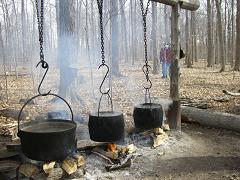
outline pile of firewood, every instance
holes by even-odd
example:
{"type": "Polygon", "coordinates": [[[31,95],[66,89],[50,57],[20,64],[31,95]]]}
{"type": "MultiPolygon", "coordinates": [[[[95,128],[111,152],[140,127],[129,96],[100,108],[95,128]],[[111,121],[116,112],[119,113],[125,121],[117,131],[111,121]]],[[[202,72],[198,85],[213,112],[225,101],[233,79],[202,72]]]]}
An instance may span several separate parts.
{"type": "MultiPolygon", "coordinates": [[[[57,162],[55,161],[38,164],[29,163],[25,163],[20,166],[19,171],[20,175],[25,177],[35,179],[54,179],[75,178],[79,178],[84,177],[85,173],[86,173],[84,168],[86,164],[85,157],[81,154],[77,154],[70,156],[65,159],[61,162],[57,162]]],[[[91,153],[95,154],[103,158],[107,163],[105,167],[107,171],[110,171],[128,167],[130,167],[134,156],[133,155],[137,148],[132,144],[125,146],[121,146],[114,144],[106,144],[104,145],[96,146],[91,149],[91,153]]]]}
{"type": "Polygon", "coordinates": [[[21,165],[19,169],[19,173],[23,176],[34,179],[59,179],[66,178],[83,177],[85,173],[84,167],[86,162],[85,161],[85,157],[80,154],[75,154],[75,155],[67,157],[66,159],[61,162],[51,161],[53,162],[48,162],[36,165],[31,163],[25,163],[21,165]]]}
{"type": "Polygon", "coordinates": [[[17,124],[18,123],[10,118],[8,119],[4,117],[0,117],[0,135],[7,136],[11,136],[13,137],[16,130],[17,124]]]}

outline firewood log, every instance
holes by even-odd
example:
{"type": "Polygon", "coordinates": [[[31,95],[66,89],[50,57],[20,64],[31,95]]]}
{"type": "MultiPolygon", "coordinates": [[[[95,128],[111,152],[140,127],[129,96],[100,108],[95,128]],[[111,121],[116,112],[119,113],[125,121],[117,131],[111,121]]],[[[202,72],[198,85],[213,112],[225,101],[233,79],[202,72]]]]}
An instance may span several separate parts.
{"type": "Polygon", "coordinates": [[[164,131],[164,133],[154,136],[153,137],[153,146],[154,148],[159,146],[163,144],[166,140],[168,137],[168,136],[164,131]]]}
{"type": "Polygon", "coordinates": [[[79,167],[84,166],[86,162],[84,156],[80,155],[81,154],[77,154],[73,156],[77,163],[78,168],[79,167]]]}
{"type": "Polygon", "coordinates": [[[31,164],[22,164],[19,169],[19,172],[24,175],[24,176],[29,178],[39,173],[39,170],[35,165],[31,164]]]}
{"type": "Polygon", "coordinates": [[[53,170],[56,163],[57,162],[53,161],[48,163],[43,164],[43,169],[46,174],[48,174],[53,170]]]}
{"type": "Polygon", "coordinates": [[[71,158],[66,158],[62,163],[62,169],[68,173],[66,174],[70,174],[68,175],[72,174],[77,171],[77,163],[75,159],[71,158]]]}
{"type": "Polygon", "coordinates": [[[62,169],[60,168],[54,168],[49,174],[47,178],[47,180],[54,180],[61,179],[64,173],[62,169]]]}

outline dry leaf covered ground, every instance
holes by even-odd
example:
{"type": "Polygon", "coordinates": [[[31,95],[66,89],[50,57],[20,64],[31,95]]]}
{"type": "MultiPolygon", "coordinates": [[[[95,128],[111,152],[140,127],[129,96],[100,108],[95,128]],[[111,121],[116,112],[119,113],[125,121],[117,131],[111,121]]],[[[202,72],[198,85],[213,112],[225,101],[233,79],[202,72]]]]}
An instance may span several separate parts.
{"type": "MultiPolygon", "coordinates": [[[[107,172],[104,168],[104,161],[93,155],[87,157],[86,164],[87,173],[85,178],[94,179],[130,179],[164,179],[168,180],[173,179],[240,179],[239,158],[240,152],[239,147],[240,141],[240,134],[230,131],[215,129],[211,129],[192,124],[193,125],[182,124],[182,133],[171,133],[166,143],[154,149],[153,149],[149,143],[140,143],[136,142],[137,147],[137,151],[141,156],[136,159],[130,168],[111,172],[107,172]]],[[[240,76],[240,72],[235,72],[234,77],[232,71],[218,73],[218,68],[204,68],[204,62],[198,62],[190,69],[181,67],[180,92],[181,97],[196,102],[206,102],[211,110],[232,112],[233,107],[240,102],[240,97],[231,97],[225,96],[222,92],[223,89],[234,91],[239,90],[240,76]],[[227,102],[219,102],[215,100],[223,97],[227,98],[227,102]]],[[[132,111],[135,104],[140,103],[144,101],[144,96],[143,85],[145,81],[140,65],[136,66],[121,66],[122,77],[113,77],[112,82],[112,92],[115,110],[123,111],[127,126],[133,124],[132,111]]],[[[96,111],[99,97],[98,90],[99,85],[104,72],[100,72],[95,67],[93,73],[93,86],[90,76],[90,69],[86,67],[79,67],[79,73],[83,77],[83,81],[76,81],[74,91],[83,100],[83,104],[70,101],[75,114],[83,114],[87,115],[90,111],[96,111]]],[[[0,110],[8,108],[19,110],[24,105],[18,101],[21,99],[27,99],[37,93],[36,88],[40,78],[35,78],[34,85],[30,75],[24,75],[17,78],[13,76],[8,76],[8,95],[9,99],[6,103],[6,96],[4,88],[4,78],[1,76],[1,103],[0,110]]],[[[49,111],[57,110],[63,107],[50,103],[51,97],[41,98],[27,108],[25,112],[27,120],[31,120],[40,115],[45,114],[49,111]]],[[[152,101],[159,97],[168,98],[169,94],[169,79],[162,79],[160,74],[156,75],[151,74],[150,77],[153,83],[153,87],[151,90],[152,101]]],[[[59,80],[58,77],[58,72],[51,69],[42,89],[43,92],[50,90],[56,94],[59,80]]],[[[0,134],[5,135],[12,133],[17,123],[16,119],[0,116],[0,134]]],[[[0,136],[0,147],[10,140],[0,136]]],[[[82,133],[87,134],[87,126],[83,123],[82,133]]],[[[102,105],[102,109],[108,108],[106,99],[102,105]]],[[[77,136],[81,136],[77,130],[77,136]]]]}
{"type": "MultiPolygon", "coordinates": [[[[226,71],[228,72],[218,73],[219,68],[206,68],[203,61],[193,64],[193,68],[186,68],[182,65],[181,69],[180,84],[180,94],[181,98],[189,99],[194,102],[202,102],[208,104],[209,109],[216,111],[234,112],[234,106],[240,104],[240,97],[225,96],[222,92],[223,89],[234,91],[239,90],[240,78],[240,72],[226,71]],[[215,100],[223,97],[227,98],[227,102],[219,102],[215,100]]],[[[126,122],[132,124],[131,116],[134,105],[144,101],[144,91],[143,86],[145,82],[144,76],[141,70],[141,64],[132,66],[121,65],[120,69],[122,76],[120,77],[112,77],[112,93],[115,110],[124,112],[126,122]]],[[[75,87],[74,88],[70,87],[71,91],[74,91],[75,95],[82,99],[81,103],[69,98],[67,99],[71,104],[75,114],[87,114],[91,111],[96,111],[98,103],[98,98],[100,97],[98,88],[105,72],[97,70],[97,64],[95,69],[93,67],[93,82],[92,84],[89,67],[79,67],[78,72],[79,76],[74,83],[75,87]]],[[[14,76],[8,76],[8,102],[6,102],[6,96],[4,84],[5,80],[3,76],[1,78],[0,98],[1,102],[0,109],[10,108],[19,110],[23,104],[19,102],[22,99],[27,99],[37,93],[37,85],[41,78],[41,74],[35,74],[34,82],[31,76],[25,74],[17,78],[14,76]]],[[[37,99],[34,106],[33,104],[26,108],[26,119],[29,120],[33,119],[38,116],[49,111],[54,111],[62,108],[66,108],[49,102],[51,97],[37,99]]],[[[161,79],[161,74],[154,75],[150,74],[151,81],[154,83],[151,92],[152,102],[156,98],[169,98],[169,78],[165,79],[161,79]]],[[[53,67],[50,71],[43,85],[42,90],[43,92],[51,89],[53,93],[57,93],[57,89],[59,82],[59,73],[53,67]]],[[[0,132],[0,134],[8,134],[6,126],[12,128],[18,123],[13,119],[0,116],[1,129],[5,130],[0,132]]],[[[103,100],[101,108],[104,109],[108,108],[107,104],[107,100],[103,100]]]]}

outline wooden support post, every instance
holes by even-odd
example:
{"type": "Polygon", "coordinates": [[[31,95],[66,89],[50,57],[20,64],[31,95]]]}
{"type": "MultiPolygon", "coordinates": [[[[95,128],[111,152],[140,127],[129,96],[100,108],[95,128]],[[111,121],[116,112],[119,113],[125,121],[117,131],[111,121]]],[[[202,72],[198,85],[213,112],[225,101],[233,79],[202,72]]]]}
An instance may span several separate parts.
{"type": "Polygon", "coordinates": [[[170,96],[173,100],[173,102],[172,106],[169,111],[169,124],[171,129],[181,130],[181,113],[179,95],[179,69],[180,71],[179,64],[179,59],[180,45],[180,41],[179,36],[180,38],[179,23],[179,12],[180,6],[181,5],[177,4],[174,6],[172,6],[171,23],[171,42],[173,46],[174,56],[172,63],[171,61],[170,74],[171,74],[170,81],[170,96]]]}
{"type": "Polygon", "coordinates": [[[181,130],[181,104],[180,100],[173,100],[172,104],[170,105],[167,114],[168,112],[168,121],[170,129],[177,130],[181,130]]]}
{"type": "Polygon", "coordinates": [[[171,129],[181,130],[181,104],[179,98],[179,76],[180,72],[179,63],[180,41],[179,20],[179,12],[180,8],[188,10],[193,11],[197,10],[200,6],[200,1],[198,0],[150,0],[156,2],[161,3],[172,6],[171,23],[171,40],[173,45],[174,51],[174,59],[171,64],[170,73],[171,74],[170,81],[170,97],[172,98],[173,102],[173,103],[170,107],[168,113],[168,121],[171,129]]]}

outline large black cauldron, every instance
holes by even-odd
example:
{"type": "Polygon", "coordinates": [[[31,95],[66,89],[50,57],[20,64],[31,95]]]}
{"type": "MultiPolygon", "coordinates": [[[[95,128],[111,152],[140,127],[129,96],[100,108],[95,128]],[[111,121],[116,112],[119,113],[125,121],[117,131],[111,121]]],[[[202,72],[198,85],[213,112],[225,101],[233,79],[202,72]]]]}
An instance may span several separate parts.
{"type": "Polygon", "coordinates": [[[101,112],[95,112],[90,114],[89,119],[88,127],[89,127],[90,138],[94,141],[103,142],[114,142],[120,140],[124,137],[124,121],[123,114],[119,112],[111,111],[105,111],[101,112]]]}
{"type": "Polygon", "coordinates": [[[134,107],[134,112],[133,112],[135,127],[138,129],[143,130],[147,130],[155,128],[161,127],[163,122],[163,109],[161,105],[160,104],[152,103],[143,103],[145,104],[140,104],[134,107]]]}
{"type": "Polygon", "coordinates": [[[76,147],[76,140],[75,136],[76,130],[76,124],[73,120],[73,114],[72,110],[70,106],[64,99],[57,95],[51,93],[47,95],[55,96],[63,100],[68,106],[71,112],[71,120],[51,120],[33,121],[25,123],[20,125],[20,120],[21,114],[25,106],[32,100],[37,97],[42,96],[41,94],[34,97],[27,101],[22,108],[19,114],[18,121],[18,135],[21,141],[21,146],[23,154],[29,158],[34,160],[45,161],[58,160],[62,160],[74,151],[76,147]]]}

